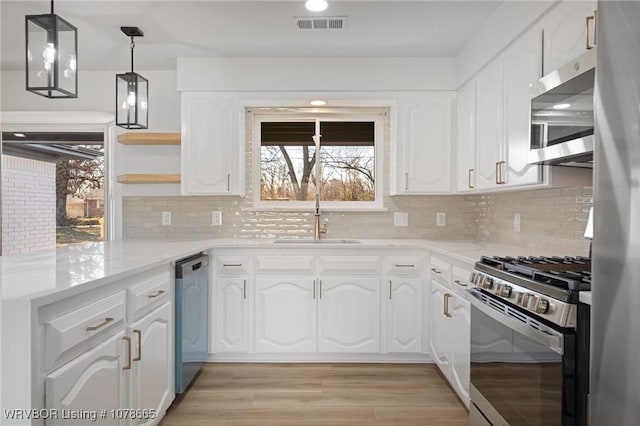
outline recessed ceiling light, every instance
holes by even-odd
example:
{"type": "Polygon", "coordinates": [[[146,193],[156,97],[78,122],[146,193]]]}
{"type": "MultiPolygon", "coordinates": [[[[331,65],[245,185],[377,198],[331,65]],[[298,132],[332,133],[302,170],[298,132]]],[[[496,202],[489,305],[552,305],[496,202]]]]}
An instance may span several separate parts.
{"type": "Polygon", "coordinates": [[[309,103],[310,105],[315,106],[323,106],[327,104],[328,103],[324,100],[311,100],[309,103]]]}
{"type": "Polygon", "coordinates": [[[566,109],[571,107],[571,104],[567,103],[563,103],[554,105],[553,106],[552,108],[558,110],[566,109]]]}
{"type": "Polygon", "coordinates": [[[316,12],[320,12],[326,10],[328,6],[328,4],[326,0],[307,0],[305,3],[305,7],[310,11],[316,12]]]}
{"type": "Polygon", "coordinates": [[[26,135],[23,133],[14,133],[14,136],[17,137],[22,138],[26,138],[26,135]]]}

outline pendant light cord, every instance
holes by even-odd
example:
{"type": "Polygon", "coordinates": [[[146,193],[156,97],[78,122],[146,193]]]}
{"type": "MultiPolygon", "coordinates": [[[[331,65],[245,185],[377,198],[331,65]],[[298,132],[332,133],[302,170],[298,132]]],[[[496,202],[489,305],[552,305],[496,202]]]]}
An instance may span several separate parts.
{"type": "Polygon", "coordinates": [[[134,71],[134,53],[135,43],[133,35],[131,38],[131,45],[130,43],[131,51],[131,73],[135,72],[134,71]]]}
{"type": "Polygon", "coordinates": [[[51,0],[51,13],[53,16],[54,12],[54,0],[51,0]]]}

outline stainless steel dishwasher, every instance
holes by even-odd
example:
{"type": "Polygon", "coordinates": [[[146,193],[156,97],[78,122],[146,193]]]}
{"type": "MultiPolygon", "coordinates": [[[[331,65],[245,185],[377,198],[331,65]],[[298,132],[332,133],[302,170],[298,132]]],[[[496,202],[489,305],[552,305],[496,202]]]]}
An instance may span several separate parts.
{"type": "Polygon", "coordinates": [[[175,303],[175,340],[176,344],[175,361],[176,394],[183,393],[208,357],[209,313],[208,295],[209,291],[209,259],[207,255],[199,254],[176,262],[175,303]]]}

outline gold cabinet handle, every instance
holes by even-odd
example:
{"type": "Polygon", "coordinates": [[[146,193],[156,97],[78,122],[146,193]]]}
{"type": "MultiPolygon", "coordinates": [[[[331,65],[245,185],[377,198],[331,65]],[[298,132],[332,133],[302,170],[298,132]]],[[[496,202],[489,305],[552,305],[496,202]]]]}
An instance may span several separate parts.
{"type": "Polygon", "coordinates": [[[244,265],[240,263],[236,263],[238,264],[224,264],[221,266],[226,267],[241,267],[244,265]]]}
{"type": "Polygon", "coordinates": [[[104,321],[101,323],[95,326],[88,326],[86,327],[86,331],[95,331],[113,321],[115,319],[111,317],[105,317],[104,321]]]}
{"type": "Polygon", "coordinates": [[[454,280],[455,283],[463,287],[467,287],[467,284],[459,280],[454,280]]]}
{"type": "Polygon", "coordinates": [[[408,172],[405,172],[405,188],[403,189],[408,190],[408,172]]]}
{"type": "Polygon", "coordinates": [[[414,268],[415,266],[415,264],[395,264],[395,267],[400,268],[414,268]]]}
{"type": "Polygon", "coordinates": [[[595,22],[595,16],[587,16],[586,19],[585,28],[586,48],[587,50],[591,50],[594,46],[590,44],[590,22],[593,21],[595,22]]]}
{"type": "Polygon", "coordinates": [[[131,353],[131,337],[127,336],[125,336],[121,338],[126,341],[128,345],[128,364],[123,367],[122,370],[127,370],[131,369],[131,360],[132,362],[131,353]]]}
{"type": "Polygon", "coordinates": [[[319,299],[322,299],[322,280],[319,280],[319,299]]]}
{"type": "Polygon", "coordinates": [[[392,280],[389,280],[389,300],[393,299],[392,298],[392,280]]]}
{"type": "Polygon", "coordinates": [[[230,189],[230,174],[228,174],[227,177],[227,190],[229,193],[230,189]]]}
{"type": "Polygon", "coordinates": [[[500,176],[501,184],[505,184],[507,183],[504,177],[504,174],[506,174],[506,161],[502,161],[500,162],[502,167],[500,169],[500,176]]]}
{"type": "Polygon", "coordinates": [[[142,346],[141,334],[141,330],[134,329],[133,332],[135,334],[138,336],[138,353],[136,357],[132,359],[134,360],[132,361],[140,361],[142,358],[141,348],[142,346]]]}
{"type": "Polygon", "coordinates": [[[243,299],[247,300],[247,283],[246,278],[243,282],[243,299]]]}
{"type": "Polygon", "coordinates": [[[597,44],[597,28],[598,14],[597,10],[594,10],[594,22],[593,41],[593,45],[596,46],[597,44]]]}
{"type": "Polygon", "coordinates": [[[316,297],[316,280],[313,280],[313,298],[315,301],[316,297]]]}
{"type": "Polygon", "coordinates": [[[155,293],[150,294],[147,296],[150,300],[151,299],[155,298],[165,293],[165,291],[163,290],[159,290],[155,293]]]}
{"type": "Polygon", "coordinates": [[[449,312],[449,298],[453,297],[452,296],[451,294],[447,293],[444,296],[444,314],[446,317],[450,317],[452,316],[449,312]]]}
{"type": "Polygon", "coordinates": [[[474,185],[472,183],[472,177],[471,177],[474,170],[475,169],[469,169],[468,172],[468,187],[471,189],[475,188],[474,187],[474,185]]]}
{"type": "Polygon", "coordinates": [[[431,271],[437,274],[441,274],[441,271],[435,268],[431,268],[431,271]]]}

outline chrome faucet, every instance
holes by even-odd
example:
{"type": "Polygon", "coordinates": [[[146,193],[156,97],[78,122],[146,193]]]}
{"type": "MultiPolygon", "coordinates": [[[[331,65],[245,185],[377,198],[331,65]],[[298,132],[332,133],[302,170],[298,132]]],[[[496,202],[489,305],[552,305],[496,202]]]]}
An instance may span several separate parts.
{"type": "Polygon", "coordinates": [[[319,241],[321,238],[321,234],[327,233],[326,224],[322,227],[321,226],[320,202],[320,198],[318,193],[316,193],[315,200],[315,213],[314,240],[319,241]]]}

